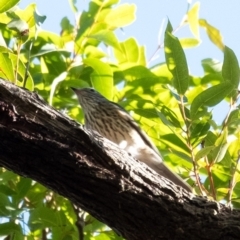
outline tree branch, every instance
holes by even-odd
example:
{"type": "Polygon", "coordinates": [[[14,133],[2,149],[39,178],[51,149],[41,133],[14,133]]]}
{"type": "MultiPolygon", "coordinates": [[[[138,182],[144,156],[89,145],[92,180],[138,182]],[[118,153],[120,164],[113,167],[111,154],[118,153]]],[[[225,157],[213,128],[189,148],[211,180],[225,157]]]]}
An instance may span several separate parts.
{"type": "Polygon", "coordinates": [[[128,240],[155,239],[237,239],[240,235],[240,228],[239,224],[240,214],[236,209],[232,211],[223,205],[201,197],[195,197],[166,179],[161,177],[144,164],[134,159],[125,152],[107,140],[95,134],[87,132],[83,127],[46,104],[37,94],[21,89],[6,81],[0,80],[0,164],[6,168],[26,177],[30,177],[71,200],[80,207],[111,227],[128,240]]]}

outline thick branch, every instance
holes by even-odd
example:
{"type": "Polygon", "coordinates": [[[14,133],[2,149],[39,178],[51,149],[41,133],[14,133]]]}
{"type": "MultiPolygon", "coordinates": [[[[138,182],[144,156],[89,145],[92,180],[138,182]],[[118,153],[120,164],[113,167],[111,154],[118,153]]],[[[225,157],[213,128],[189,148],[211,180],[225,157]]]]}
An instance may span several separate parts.
{"type": "Polygon", "coordinates": [[[145,240],[158,239],[236,239],[240,236],[239,211],[235,210],[232,211],[222,205],[204,198],[195,197],[163,178],[143,164],[135,160],[124,151],[102,137],[91,134],[86,131],[78,124],[46,104],[38,95],[19,88],[0,79],[0,164],[5,167],[23,176],[29,177],[39,182],[71,200],[79,206],[110,226],[127,239],[145,240]]]}

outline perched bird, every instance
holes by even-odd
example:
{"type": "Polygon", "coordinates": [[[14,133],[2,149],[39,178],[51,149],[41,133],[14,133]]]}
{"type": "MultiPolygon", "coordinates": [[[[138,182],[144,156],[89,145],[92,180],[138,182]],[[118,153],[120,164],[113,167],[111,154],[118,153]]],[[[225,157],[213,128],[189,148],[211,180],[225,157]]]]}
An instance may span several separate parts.
{"type": "Polygon", "coordinates": [[[163,162],[161,155],[148,136],[141,129],[130,115],[120,106],[108,100],[94,89],[90,88],[80,88],[82,89],[71,88],[76,94],[84,113],[85,123],[87,129],[96,131],[101,135],[113,142],[123,149],[130,153],[133,157],[143,162],[162,176],[167,178],[176,184],[191,192],[190,186],[186,183],[177,175],[168,169],[163,162]]]}

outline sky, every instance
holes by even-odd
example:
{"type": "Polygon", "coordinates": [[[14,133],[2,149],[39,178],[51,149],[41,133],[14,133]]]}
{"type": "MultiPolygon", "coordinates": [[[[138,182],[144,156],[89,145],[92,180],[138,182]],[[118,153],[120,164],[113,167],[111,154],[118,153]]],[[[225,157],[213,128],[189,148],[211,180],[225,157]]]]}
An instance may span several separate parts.
{"type": "MultiPolygon", "coordinates": [[[[232,49],[239,58],[240,54],[240,13],[240,1],[218,0],[202,0],[198,1],[190,0],[153,0],[149,1],[123,0],[119,3],[128,3],[136,4],[137,8],[136,15],[136,19],[134,23],[124,28],[124,32],[118,30],[117,35],[120,40],[124,40],[130,37],[136,38],[139,44],[146,47],[147,60],[151,57],[157,48],[159,42],[162,43],[163,39],[160,29],[163,22],[165,23],[162,33],[164,33],[167,18],[172,22],[173,29],[177,28],[187,10],[188,2],[192,5],[196,2],[200,2],[200,7],[199,18],[205,19],[213,26],[219,29],[223,37],[225,44],[232,49]]],[[[56,33],[60,33],[60,21],[66,15],[74,24],[74,16],[69,5],[68,0],[35,0],[39,13],[48,17],[43,24],[41,29],[52,31],[56,33]]],[[[201,64],[201,60],[207,58],[212,58],[222,62],[223,58],[223,54],[208,38],[204,30],[200,28],[200,35],[201,43],[198,47],[187,49],[185,51],[190,72],[191,75],[198,76],[203,76],[203,71],[201,64]]],[[[176,33],[176,37],[193,37],[187,25],[176,33]]],[[[89,0],[76,0],[78,11],[80,12],[88,9],[89,0]]],[[[157,59],[150,64],[165,62],[163,48],[158,52],[157,59]]],[[[24,8],[29,4],[34,2],[31,0],[20,0],[20,8],[24,8]]],[[[222,111],[222,106],[218,109],[217,107],[214,111],[222,111]]]]}
{"type": "MultiPolygon", "coordinates": [[[[165,20],[164,29],[168,18],[171,22],[174,29],[178,26],[187,10],[187,0],[154,0],[148,1],[126,0],[122,0],[121,3],[132,3],[137,5],[136,19],[134,23],[124,28],[124,32],[117,31],[118,37],[122,40],[126,39],[130,37],[134,37],[138,40],[139,44],[146,46],[146,49],[148,60],[156,50],[159,40],[159,32],[163,21],[165,20]]],[[[240,40],[240,16],[239,12],[240,8],[240,1],[214,0],[202,0],[198,1],[191,1],[191,6],[196,2],[200,2],[200,10],[199,17],[207,20],[210,24],[219,29],[223,36],[225,45],[233,49],[238,57],[240,54],[240,50],[239,46],[240,40]]],[[[74,23],[74,18],[67,0],[36,0],[35,2],[40,13],[47,16],[47,18],[42,26],[43,29],[59,33],[60,31],[60,22],[63,17],[68,16],[74,23]]],[[[202,43],[198,47],[185,50],[191,74],[201,76],[203,73],[201,66],[201,60],[205,58],[213,58],[222,61],[224,55],[216,46],[211,43],[203,29],[200,29],[200,36],[202,43]]],[[[185,26],[175,34],[179,37],[193,37],[187,26],[185,26]]],[[[87,9],[88,7],[89,0],[77,0],[77,5],[79,12],[87,9]]],[[[28,0],[22,0],[19,7],[24,8],[34,1],[28,0]]],[[[163,50],[159,50],[159,58],[155,61],[159,62],[164,61],[164,55],[163,50]]],[[[160,42],[164,41],[161,34],[160,42]]]]}

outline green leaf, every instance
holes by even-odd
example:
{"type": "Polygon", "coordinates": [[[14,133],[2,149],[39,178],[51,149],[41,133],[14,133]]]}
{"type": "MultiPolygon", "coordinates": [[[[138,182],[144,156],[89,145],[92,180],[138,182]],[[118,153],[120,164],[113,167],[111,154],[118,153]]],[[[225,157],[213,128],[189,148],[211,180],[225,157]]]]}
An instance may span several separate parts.
{"type": "Polygon", "coordinates": [[[220,83],[223,82],[224,82],[224,80],[221,74],[219,73],[209,73],[211,74],[206,74],[203,78],[202,76],[201,83],[202,85],[206,85],[210,83],[211,84],[215,85],[220,83]]]}
{"type": "Polygon", "coordinates": [[[206,106],[211,107],[216,105],[224,99],[233,89],[233,85],[229,82],[225,82],[209,88],[201,93],[195,97],[192,103],[190,111],[191,113],[191,118],[194,119],[196,118],[197,114],[201,109],[202,107],[206,106]]]}
{"type": "Polygon", "coordinates": [[[190,48],[197,47],[201,42],[200,40],[193,38],[183,38],[179,39],[179,40],[181,44],[182,48],[190,48]]]}
{"type": "Polygon", "coordinates": [[[217,139],[217,137],[213,132],[209,131],[205,139],[205,145],[208,146],[213,146],[215,143],[217,139]]]}
{"type": "Polygon", "coordinates": [[[161,137],[161,142],[165,143],[167,146],[181,152],[185,152],[185,153],[189,154],[189,149],[185,143],[174,133],[175,134],[166,134],[162,136],[161,137]]]}
{"type": "Polygon", "coordinates": [[[89,8],[88,12],[84,11],[82,12],[79,23],[80,26],[78,31],[77,34],[75,41],[78,41],[79,39],[79,43],[77,44],[81,44],[81,39],[91,27],[94,26],[94,21],[95,17],[98,12],[100,6],[94,2],[90,2],[89,4],[89,8]]]}
{"type": "Polygon", "coordinates": [[[109,12],[104,20],[110,27],[110,28],[114,29],[119,27],[123,27],[128,25],[132,23],[135,19],[136,5],[134,4],[123,4],[113,9],[109,12]]]}
{"type": "Polygon", "coordinates": [[[210,124],[207,122],[200,122],[195,125],[197,126],[194,126],[192,131],[191,132],[191,137],[190,135],[191,139],[192,145],[198,145],[207,134],[207,133],[210,128],[210,124]]]}
{"type": "Polygon", "coordinates": [[[0,236],[9,235],[9,236],[15,233],[22,233],[21,228],[21,226],[16,224],[17,223],[11,222],[7,222],[5,223],[1,223],[0,226],[0,236]]]}
{"type": "Polygon", "coordinates": [[[91,78],[92,86],[110,100],[112,100],[113,94],[113,73],[111,67],[106,63],[104,63],[97,59],[92,58],[88,58],[84,60],[83,59],[84,65],[85,64],[92,67],[94,70],[95,71],[91,74],[91,78]]]}
{"type": "Polygon", "coordinates": [[[0,9],[0,13],[6,12],[7,11],[16,5],[17,5],[18,2],[20,2],[20,0],[1,0],[0,9]]]}
{"type": "Polygon", "coordinates": [[[104,2],[103,0],[103,5],[102,5],[104,8],[111,7],[111,6],[116,4],[119,3],[120,0],[105,0],[104,2]]]}
{"type": "MultiPolygon", "coordinates": [[[[55,50],[57,51],[51,51],[46,54],[43,55],[43,58],[47,67],[48,71],[54,78],[58,76],[63,72],[66,71],[67,65],[66,67],[66,62],[65,58],[62,53],[65,53],[60,50],[55,50]]],[[[66,54],[68,55],[67,51],[66,54]]]]}
{"type": "Polygon", "coordinates": [[[204,69],[205,73],[210,73],[208,74],[213,73],[213,74],[216,73],[220,73],[222,69],[222,62],[219,61],[214,59],[206,58],[208,59],[203,59],[201,62],[204,69]]]}
{"type": "MultiPolygon", "coordinates": [[[[26,67],[23,62],[22,62],[20,58],[19,60],[18,73],[18,83],[19,85],[21,81],[22,83],[25,76],[26,68],[26,67]]],[[[29,72],[27,80],[26,85],[25,87],[31,91],[33,91],[34,87],[34,84],[33,79],[30,73],[29,72]]],[[[10,53],[8,53],[8,58],[11,59],[13,67],[14,66],[18,65],[17,64],[17,55],[10,53]]]]}
{"type": "Polygon", "coordinates": [[[30,227],[36,225],[36,224],[40,224],[42,228],[49,227],[53,227],[58,226],[58,218],[57,213],[53,210],[49,208],[42,206],[37,208],[36,208],[31,211],[28,224],[30,227]]]}
{"type": "Polygon", "coordinates": [[[113,32],[109,30],[103,30],[101,31],[100,31],[95,34],[89,36],[89,38],[94,38],[99,41],[105,43],[105,44],[113,47],[121,51],[121,48],[117,38],[113,32]]]}
{"type": "Polygon", "coordinates": [[[196,2],[193,6],[188,12],[187,14],[188,16],[188,21],[190,29],[195,37],[198,39],[199,39],[199,14],[200,2],[196,2]]]}
{"type": "Polygon", "coordinates": [[[73,13],[77,13],[78,11],[77,7],[76,6],[77,0],[68,0],[69,2],[69,4],[73,12],[73,13]]]}
{"type": "Polygon", "coordinates": [[[20,199],[24,198],[24,197],[27,193],[31,187],[32,183],[32,180],[28,178],[21,177],[21,178],[16,187],[17,194],[18,199],[20,199]]]}
{"type": "MultiPolygon", "coordinates": [[[[158,80],[160,79],[147,68],[142,66],[135,66],[130,68],[129,68],[123,71],[122,72],[124,79],[128,81],[132,81],[142,79],[151,79],[158,80]]],[[[147,82],[145,83],[149,85],[149,82],[147,82]]]]}
{"type": "Polygon", "coordinates": [[[208,35],[208,36],[213,43],[219,48],[222,50],[224,49],[223,39],[222,38],[221,34],[219,30],[212,26],[204,19],[199,19],[199,25],[204,28],[205,28],[208,35]]]}
{"type": "Polygon", "coordinates": [[[145,46],[140,46],[139,49],[139,53],[138,64],[142,66],[147,66],[147,62],[145,54],[145,46]]]}
{"type": "Polygon", "coordinates": [[[235,126],[240,124],[240,109],[236,109],[232,111],[229,116],[227,123],[228,126],[234,125],[235,127],[237,127],[235,126]]]}
{"type": "Polygon", "coordinates": [[[196,161],[204,157],[209,154],[212,150],[216,148],[215,146],[208,146],[204,148],[197,152],[196,157],[195,155],[196,161]]]}
{"type": "Polygon", "coordinates": [[[137,62],[138,62],[140,53],[139,47],[136,40],[133,38],[129,38],[124,42],[120,43],[121,51],[114,49],[114,54],[118,61],[119,65],[127,64],[130,63],[134,63],[135,66],[137,62]]]}
{"type": "Polygon", "coordinates": [[[8,196],[7,195],[2,193],[2,192],[1,190],[0,195],[1,199],[0,206],[6,207],[6,208],[12,204],[8,196]]]}
{"type": "Polygon", "coordinates": [[[44,20],[45,21],[47,17],[45,15],[41,15],[37,10],[36,8],[34,11],[34,12],[33,16],[34,14],[34,19],[37,26],[40,26],[43,22],[44,24],[44,20]]]}
{"type": "Polygon", "coordinates": [[[67,76],[67,72],[64,72],[62,73],[53,80],[51,87],[49,100],[49,104],[52,105],[53,101],[54,94],[56,90],[57,85],[61,82],[65,80],[67,76]]]}
{"type": "Polygon", "coordinates": [[[160,77],[163,79],[165,79],[166,83],[169,83],[172,78],[172,75],[167,66],[164,62],[163,64],[161,63],[159,64],[158,64],[154,66],[151,69],[150,67],[151,71],[151,72],[160,77]]]}
{"type": "Polygon", "coordinates": [[[104,57],[106,57],[106,53],[105,53],[102,51],[97,47],[91,45],[87,45],[84,51],[85,55],[86,53],[87,58],[96,58],[100,59],[104,57]]]}
{"type": "Polygon", "coordinates": [[[14,70],[13,65],[11,59],[9,59],[9,57],[8,53],[0,53],[0,77],[1,77],[8,80],[13,81],[14,79],[14,70]]]}
{"type": "Polygon", "coordinates": [[[12,215],[12,212],[16,211],[15,207],[14,207],[12,202],[10,201],[10,197],[0,192],[0,200],[1,198],[0,205],[0,213],[1,217],[8,217],[12,215]]]}
{"type": "Polygon", "coordinates": [[[216,163],[222,161],[228,149],[228,147],[230,143],[227,139],[228,133],[227,135],[227,130],[225,127],[225,129],[217,139],[215,143],[216,148],[213,150],[212,155],[212,160],[216,163]]]}
{"type": "Polygon", "coordinates": [[[172,35],[172,27],[170,22],[168,20],[168,24],[165,33],[164,44],[165,56],[168,67],[173,76],[173,85],[177,90],[179,94],[184,95],[184,94],[188,88],[189,83],[189,79],[188,68],[186,58],[183,50],[181,46],[180,41],[176,37],[172,35]]]}
{"type": "Polygon", "coordinates": [[[3,37],[2,32],[0,32],[0,47],[6,49],[7,53],[8,51],[12,51],[11,50],[7,48],[7,45],[5,39],[3,37]]]}
{"type": "Polygon", "coordinates": [[[164,107],[160,110],[162,111],[157,111],[157,113],[159,117],[164,124],[165,125],[170,127],[168,128],[172,129],[173,126],[178,128],[182,126],[181,125],[177,118],[176,117],[175,115],[174,117],[174,113],[172,113],[170,109],[168,109],[164,111],[167,107],[164,107]],[[170,111],[167,111],[168,110],[170,111]]]}
{"type": "Polygon", "coordinates": [[[16,194],[15,190],[14,190],[6,185],[1,184],[0,192],[7,196],[8,197],[16,195],[16,194]]]}
{"type": "Polygon", "coordinates": [[[235,88],[233,92],[231,94],[232,98],[234,96],[236,97],[239,84],[239,79],[240,75],[239,68],[239,64],[237,58],[235,54],[231,49],[226,46],[225,45],[224,54],[224,58],[222,70],[222,75],[225,81],[230,81],[235,88]]]}
{"type": "Polygon", "coordinates": [[[28,24],[29,28],[35,27],[36,24],[39,24],[35,22],[36,18],[35,20],[35,15],[34,15],[36,11],[36,4],[34,3],[31,4],[29,4],[26,8],[22,10],[23,9],[18,9],[18,10],[14,12],[19,18],[19,19],[24,21],[28,24]]]}

